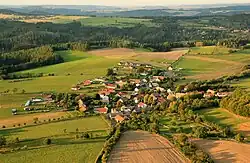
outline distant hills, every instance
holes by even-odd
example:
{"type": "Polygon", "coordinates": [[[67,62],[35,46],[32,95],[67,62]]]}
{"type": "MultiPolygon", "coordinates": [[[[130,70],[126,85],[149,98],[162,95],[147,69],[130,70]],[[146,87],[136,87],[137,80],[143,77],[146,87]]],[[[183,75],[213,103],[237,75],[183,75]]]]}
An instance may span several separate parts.
{"type": "Polygon", "coordinates": [[[250,13],[250,4],[242,4],[240,5],[207,5],[199,6],[201,5],[185,6],[174,6],[176,7],[170,6],[169,7],[163,6],[153,6],[131,7],[124,7],[106,6],[84,5],[75,6],[73,5],[54,5],[32,6],[0,6],[0,13],[10,14],[11,13],[15,14],[19,13],[20,14],[43,15],[83,15],[104,16],[108,16],[131,17],[135,17],[158,16],[190,16],[213,15],[228,15],[244,13],[250,13]]]}

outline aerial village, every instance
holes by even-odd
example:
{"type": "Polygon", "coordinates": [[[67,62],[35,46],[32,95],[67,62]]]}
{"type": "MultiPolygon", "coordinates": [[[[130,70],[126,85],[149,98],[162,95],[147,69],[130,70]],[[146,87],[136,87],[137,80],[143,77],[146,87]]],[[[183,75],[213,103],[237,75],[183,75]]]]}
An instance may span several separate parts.
{"type": "Polygon", "coordinates": [[[85,114],[104,114],[106,118],[118,123],[130,118],[130,115],[134,113],[138,114],[146,111],[150,111],[169,101],[175,101],[187,95],[197,95],[204,99],[217,98],[221,98],[230,95],[230,89],[220,88],[213,89],[208,87],[205,91],[201,91],[193,85],[191,84],[182,85],[178,87],[174,86],[174,84],[180,77],[179,72],[183,69],[177,69],[177,70],[170,66],[166,69],[158,68],[151,65],[124,61],[120,61],[115,67],[108,69],[106,77],[101,77],[93,79],[89,79],[78,83],[71,87],[72,94],[42,94],[40,98],[35,97],[27,101],[24,105],[23,111],[19,111],[16,109],[12,109],[12,115],[56,111],[64,111],[77,110],[85,114]],[[91,89],[94,87],[100,88],[93,98],[79,92],[83,89],[91,89]]]}

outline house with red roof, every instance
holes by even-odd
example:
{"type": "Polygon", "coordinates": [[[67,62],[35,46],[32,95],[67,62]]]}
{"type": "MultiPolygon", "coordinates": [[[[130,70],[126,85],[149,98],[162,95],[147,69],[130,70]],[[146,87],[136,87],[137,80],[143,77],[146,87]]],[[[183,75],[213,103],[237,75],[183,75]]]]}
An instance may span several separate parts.
{"type": "Polygon", "coordinates": [[[107,114],[108,110],[108,108],[106,107],[102,107],[104,108],[95,108],[94,111],[96,113],[103,114],[107,114]]]}
{"type": "Polygon", "coordinates": [[[120,123],[126,119],[121,115],[120,116],[119,114],[115,116],[115,119],[117,123],[120,123]]]}
{"type": "Polygon", "coordinates": [[[92,81],[91,80],[87,80],[83,82],[84,87],[85,86],[88,86],[92,84],[92,81]]]}

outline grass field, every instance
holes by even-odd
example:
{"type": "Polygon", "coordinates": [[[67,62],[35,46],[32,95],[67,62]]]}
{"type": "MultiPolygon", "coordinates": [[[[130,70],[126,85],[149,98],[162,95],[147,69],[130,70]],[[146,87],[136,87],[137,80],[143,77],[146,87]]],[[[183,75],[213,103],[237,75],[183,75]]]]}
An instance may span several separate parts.
{"type": "Polygon", "coordinates": [[[7,118],[7,117],[11,117],[12,115],[11,109],[13,108],[18,109],[22,108],[21,106],[25,104],[26,101],[30,99],[30,98],[35,96],[35,94],[0,94],[0,119],[7,118]]]}
{"type": "Polygon", "coordinates": [[[229,51],[234,49],[221,47],[215,46],[205,46],[203,47],[194,47],[190,48],[189,53],[187,54],[196,55],[218,55],[227,54],[231,53],[229,51]]]}
{"type": "Polygon", "coordinates": [[[20,139],[20,143],[16,146],[22,146],[27,145],[28,148],[20,151],[0,155],[1,159],[4,163],[12,163],[16,162],[25,163],[38,162],[36,163],[53,162],[60,162],[64,163],[71,162],[94,162],[103,145],[105,138],[107,134],[108,126],[106,122],[99,117],[90,117],[76,120],[66,121],[47,124],[36,126],[14,129],[1,130],[0,134],[7,136],[7,140],[11,140],[17,137],[20,139]],[[86,139],[82,138],[76,139],[75,135],[86,131],[91,132],[93,136],[93,139],[86,139]],[[53,144],[48,146],[42,144],[45,138],[51,138],[53,144]],[[76,134],[76,129],[77,127],[79,130],[76,134]],[[65,134],[64,129],[67,129],[65,134]]]}
{"type": "Polygon", "coordinates": [[[195,79],[195,80],[200,79],[211,79],[216,78],[221,76],[233,74],[240,71],[243,66],[243,64],[236,62],[210,58],[201,56],[184,56],[177,62],[173,65],[174,67],[179,68],[183,68],[182,73],[186,78],[195,79]]]}
{"type": "Polygon", "coordinates": [[[219,108],[213,108],[211,109],[205,109],[198,111],[198,113],[204,116],[208,120],[224,126],[228,126],[238,131],[244,132],[246,135],[250,136],[250,118],[241,117],[229,112],[225,109],[219,108]]]}
{"type": "MultiPolygon", "coordinates": [[[[227,53],[215,55],[186,55],[179,60],[179,61],[174,64],[174,67],[179,68],[183,68],[182,73],[186,78],[195,80],[199,79],[200,80],[204,80],[216,78],[227,75],[231,75],[242,72],[241,71],[242,67],[250,62],[250,51],[248,50],[240,50],[236,52],[231,54],[227,53]]],[[[207,47],[203,47],[201,48],[196,48],[201,51],[205,50],[204,51],[204,53],[208,53],[205,51],[208,51],[212,49],[207,47]]],[[[223,48],[222,47],[220,51],[227,51],[223,48]]]]}
{"type": "Polygon", "coordinates": [[[184,163],[189,162],[181,152],[175,147],[166,139],[163,137],[156,134],[152,134],[148,132],[142,131],[128,131],[123,134],[118,142],[113,149],[110,155],[110,157],[108,161],[110,163],[118,163],[116,162],[123,163],[131,162],[143,163],[147,162],[154,163],[164,162],[165,163],[184,163]]]}
{"type": "Polygon", "coordinates": [[[114,66],[117,62],[121,61],[119,59],[115,59],[107,58],[99,56],[95,56],[84,52],[69,51],[59,52],[60,56],[61,55],[65,58],[66,62],[64,63],[48,66],[20,72],[18,73],[45,73],[43,74],[54,73],[56,76],[47,76],[39,78],[33,78],[32,80],[19,82],[11,83],[7,80],[3,81],[0,81],[0,93],[8,89],[12,90],[14,88],[18,88],[18,90],[24,89],[27,93],[46,92],[54,91],[63,92],[70,92],[71,86],[87,79],[92,79],[96,77],[105,76],[107,68],[114,66]]]}
{"type": "Polygon", "coordinates": [[[232,84],[234,86],[240,87],[248,90],[249,92],[250,90],[250,78],[246,78],[248,79],[244,79],[239,81],[232,84]]]}

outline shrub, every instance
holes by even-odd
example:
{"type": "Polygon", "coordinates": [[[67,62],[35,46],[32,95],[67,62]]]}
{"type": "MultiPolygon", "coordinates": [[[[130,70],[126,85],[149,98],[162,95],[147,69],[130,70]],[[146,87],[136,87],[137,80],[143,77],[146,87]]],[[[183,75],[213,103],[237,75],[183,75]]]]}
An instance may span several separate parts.
{"type": "Polygon", "coordinates": [[[5,137],[4,136],[0,136],[0,146],[6,145],[6,141],[7,142],[5,137]]]}
{"type": "Polygon", "coordinates": [[[44,141],[45,146],[46,145],[50,145],[52,142],[53,141],[49,138],[45,138],[44,141]]]}
{"type": "Polygon", "coordinates": [[[239,142],[243,142],[244,140],[244,136],[240,133],[239,133],[235,136],[235,140],[239,142]]]}
{"type": "Polygon", "coordinates": [[[4,126],[3,124],[2,128],[6,128],[5,124],[4,126]]]}

